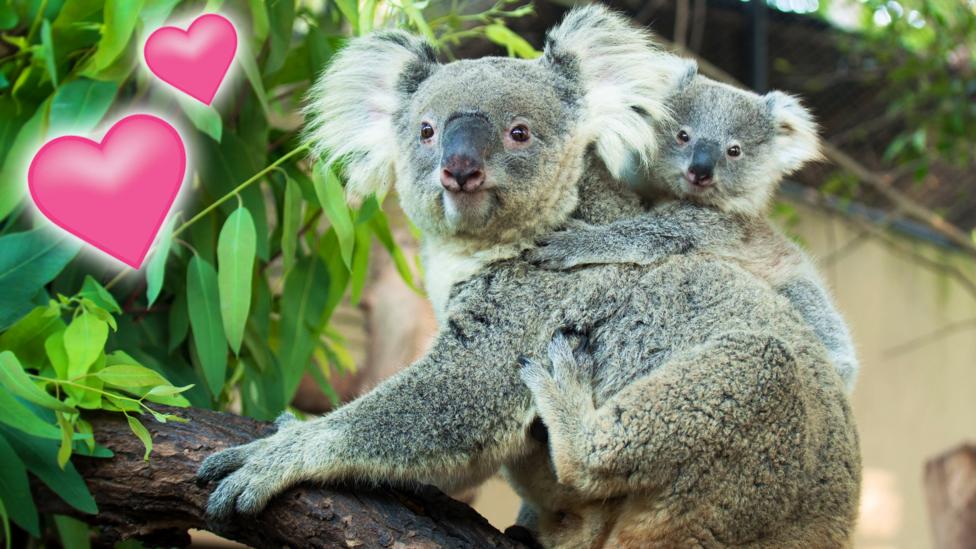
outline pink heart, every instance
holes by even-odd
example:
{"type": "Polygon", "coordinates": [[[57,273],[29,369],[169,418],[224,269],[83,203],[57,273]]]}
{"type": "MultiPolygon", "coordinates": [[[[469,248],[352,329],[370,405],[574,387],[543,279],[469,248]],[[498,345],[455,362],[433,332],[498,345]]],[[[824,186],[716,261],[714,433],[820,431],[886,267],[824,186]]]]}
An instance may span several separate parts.
{"type": "Polygon", "coordinates": [[[45,144],[35,155],[28,170],[28,183],[31,195],[39,210],[55,224],[77,237],[136,269],[140,267],[175,199],[184,179],[186,167],[186,155],[183,141],[175,129],[162,119],[144,113],[123,118],[111,128],[100,143],[78,136],[60,137],[45,144]]]}
{"type": "Polygon", "coordinates": [[[237,49],[237,33],[231,22],[219,14],[206,14],[197,18],[186,31],[176,27],[162,27],[153,32],[147,40],[144,50],[145,59],[151,71],[162,80],[204,103],[210,105],[229,68],[237,49]]]}

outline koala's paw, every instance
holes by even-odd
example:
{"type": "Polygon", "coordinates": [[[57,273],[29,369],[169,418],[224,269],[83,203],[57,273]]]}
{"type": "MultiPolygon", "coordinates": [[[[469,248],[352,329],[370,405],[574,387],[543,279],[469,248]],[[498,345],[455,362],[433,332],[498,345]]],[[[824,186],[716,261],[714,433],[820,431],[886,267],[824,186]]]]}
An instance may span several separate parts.
{"type": "Polygon", "coordinates": [[[271,498],[301,479],[299,467],[300,449],[283,444],[271,437],[221,451],[206,458],[197,473],[198,483],[220,481],[210,496],[206,511],[208,521],[214,524],[224,523],[236,513],[244,515],[256,514],[263,509],[271,498]]]}
{"type": "Polygon", "coordinates": [[[548,348],[548,359],[551,369],[539,362],[524,358],[520,361],[522,366],[520,376],[532,394],[535,403],[547,425],[556,416],[580,410],[580,406],[592,408],[591,373],[587,367],[575,358],[573,348],[568,339],[562,333],[556,333],[548,348]]]}
{"type": "Polygon", "coordinates": [[[526,260],[542,268],[550,270],[566,270],[581,265],[612,262],[604,258],[605,241],[600,230],[590,225],[579,222],[574,222],[565,230],[549,234],[537,240],[537,247],[527,250],[524,256],[526,260]]]}

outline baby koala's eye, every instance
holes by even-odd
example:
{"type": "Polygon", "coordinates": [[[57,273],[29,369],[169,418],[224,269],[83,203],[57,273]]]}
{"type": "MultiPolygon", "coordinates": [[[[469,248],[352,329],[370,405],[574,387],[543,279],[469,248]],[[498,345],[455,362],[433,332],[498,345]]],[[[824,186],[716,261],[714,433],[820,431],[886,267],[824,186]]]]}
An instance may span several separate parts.
{"type": "Polygon", "coordinates": [[[682,143],[687,143],[689,142],[691,138],[689,134],[684,130],[680,130],[677,134],[677,140],[682,143]]]}
{"type": "Polygon", "coordinates": [[[737,145],[733,145],[728,148],[726,152],[729,157],[737,157],[741,155],[741,148],[737,145]]]}
{"type": "Polygon", "coordinates": [[[517,125],[510,130],[510,136],[514,141],[518,142],[523,143],[528,141],[530,137],[529,129],[524,125],[517,125]]]}
{"type": "Polygon", "coordinates": [[[420,135],[423,140],[427,140],[433,137],[434,133],[434,130],[430,123],[422,122],[420,131],[420,135]]]}

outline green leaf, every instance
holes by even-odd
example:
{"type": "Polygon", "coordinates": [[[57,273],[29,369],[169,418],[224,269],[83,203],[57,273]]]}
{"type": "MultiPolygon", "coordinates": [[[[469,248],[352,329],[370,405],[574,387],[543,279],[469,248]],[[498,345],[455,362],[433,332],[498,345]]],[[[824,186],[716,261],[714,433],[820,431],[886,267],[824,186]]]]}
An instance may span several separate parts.
{"type": "Polygon", "coordinates": [[[102,29],[102,35],[92,61],[95,71],[101,71],[109,67],[125,50],[134,34],[139,15],[143,8],[144,0],[106,0],[104,8],[104,23],[102,29]]]}
{"type": "Polygon", "coordinates": [[[135,418],[126,414],[126,418],[130,428],[135,435],[141,440],[145,447],[144,460],[148,462],[153,445],[151,437],[147,429],[135,418]]]}
{"type": "Polygon", "coordinates": [[[336,5],[342,14],[350,23],[353,29],[359,29],[359,9],[356,0],[336,0],[336,5]]]}
{"type": "MultiPolygon", "coordinates": [[[[31,157],[45,135],[45,124],[51,100],[47,100],[37,108],[34,114],[21,128],[5,157],[0,172],[0,220],[5,219],[16,207],[21,201],[28,187],[23,183],[26,179],[27,164],[23,160],[31,157]]],[[[6,309],[2,296],[0,296],[0,311],[6,309]]],[[[0,249],[6,250],[6,246],[0,238],[0,249]]],[[[0,279],[0,287],[8,288],[13,287],[3,283],[0,279]]],[[[0,330],[5,326],[0,313],[0,330]]],[[[0,258],[0,271],[2,271],[3,258],[4,254],[0,258]]],[[[0,150],[0,158],[4,154],[0,150]]]]}
{"type": "Polygon", "coordinates": [[[0,422],[31,435],[54,440],[59,440],[62,436],[60,430],[52,424],[45,422],[19,401],[9,391],[0,391],[0,422]]]}
{"type": "Polygon", "coordinates": [[[415,284],[412,271],[406,257],[403,252],[397,244],[390,229],[387,217],[384,212],[378,211],[371,219],[369,223],[379,241],[390,255],[398,272],[407,285],[416,291],[421,292],[415,284]]]}
{"type": "Polygon", "coordinates": [[[109,366],[93,374],[106,384],[111,386],[123,388],[131,388],[155,386],[169,386],[170,384],[165,378],[155,371],[137,364],[118,364],[109,366]]]}
{"type": "Polygon", "coordinates": [[[198,101],[181,95],[178,98],[178,103],[191,122],[196,128],[209,136],[216,142],[221,142],[222,136],[222,120],[220,115],[214,107],[210,105],[206,105],[198,101]]]}
{"type": "MultiPolygon", "coordinates": [[[[0,434],[0,497],[5,507],[9,509],[10,518],[18,525],[36,538],[40,536],[38,514],[31,495],[26,467],[5,437],[0,434]]],[[[8,542],[7,547],[11,547],[8,542]]]]}
{"type": "Polygon", "coordinates": [[[76,509],[85,513],[96,514],[98,510],[96,503],[87,488],[86,483],[69,461],[63,470],[58,465],[56,459],[58,448],[58,442],[40,439],[21,434],[6,427],[0,426],[0,436],[5,437],[27,468],[64,501],[76,509]]]}
{"type": "Polygon", "coordinates": [[[41,27],[41,51],[45,62],[45,66],[47,70],[54,87],[58,88],[58,79],[55,54],[54,49],[50,23],[47,19],[43,19],[41,27]]]}
{"type": "Polygon", "coordinates": [[[300,187],[290,176],[286,176],[286,183],[283,211],[281,251],[282,253],[283,271],[285,277],[294,266],[298,235],[302,218],[302,212],[303,204],[300,187]]]}
{"type": "Polygon", "coordinates": [[[117,314],[121,314],[122,310],[112,294],[90,275],[86,275],[82,288],[78,295],[79,297],[89,299],[96,305],[102,309],[117,314]]]}
{"type": "Polygon", "coordinates": [[[63,469],[70,459],[72,452],[72,437],[74,428],[72,424],[64,418],[64,414],[56,413],[56,417],[61,430],[61,443],[57,455],[57,464],[63,469]]]}
{"type": "Polygon", "coordinates": [[[300,260],[285,281],[281,302],[281,340],[279,355],[282,368],[286,402],[290,402],[292,396],[313,352],[318,335],[318,323],[326,306],[329,295],[329,278],[324,264],[315,255],[300,260]]]}
{"type": "Polygon", "coordinates": [[[4,288],[0,295],[0,329],[4,329],[29,311],[32,307],[20,313],[14,313],[30,302],[43,287],[57,276],[78,252],[79,245],[67,242],[63,239],[51,238],[49,232],[43,229],[38,229],[33,231],[17,233],[0,237],[0,278],[0,288],[4,288]]]}
{"type": "MultiPolygon", "coordinates": [[[[0,498],[0,522],[2,525],[4,533],[5,545],[4,547],[9,548],[13,547],[11,538],[11,534],[8,515],[4,504],[2,498],[0,498]]],[[[40,534],[35,534],[36,538],[40,534]]]]}
{"type": "Polygon", "coordinates": [[[533,59],[540,56],[542,53],[536,50],[523,38],[502,24],[493,24],[485,27],[485,33],[487,38],[491,41],[506,48],[510,56],[513,54],[525,59],[533,59]]]}
{"type": "Polygon", "coordinates": [[[346,204],[341,182],[332,170],[321,163],[317,163],[315,171],[316,177],[314,181],[314,186],[319,202],[337,235],[341,256],[347,268],[351,268],[353,251],[355,243],[355,235],[350,211],[346,204]]]}
{"type": "Polygon", "coordinates": [[[146,268],[147,296],[147,303],[150,308],[159,295],[164,281],[165,273],[165,268],[172,242],[173,232],[177,218],[174,214],[166,223],[162,230],[158,241],[146,268]]]}
{"type": "Polygon", "coordinates": [[[83,134],[92,130],[102,119],[113,102],[118,89],[114,82],[93,80],[85,78],[80,78],[66,83],[57,89],[52,99],[50,117],[50,127],[57,132],[70,132],[74,134],[83,134]]]}
{"type": "Polygon", "coordinates": [[[69,360],[64,345],[64,338],[65,328],[55,331],[45,339],[44,346],[46,355],[53,367],[59,379],[68,379],[68,368],[69,360]]]}
{"type": "Polygon", "coordinates": [[[235,354],[239,354],[242,339],[250,307],[252,279],[256,254],[256,229],[252,218],[247,208],[241,207],[229,216],[219,235],[217,251],[218,257],[218,283],[220,298],[221,314],[224,330],[228,343],[235,354]]]}
{"type": "Polygon", "coordinates": [[[238,55],[237,59],[241,66],[257,97],[261,107],[266,117],[271,117],[271,111],[267,101],[267,94],[263,82],[261,73],[257,66],[256,62],[252,55],[238,55]]]}
{"type": "Polygon", "coordinates": [[[265,0],[248,0],[249,5],[252,18],[252,26],[251,33],[254,39],[255,50],[260,50],[260,47],[264,42],[268,35],[270,27],[269,17],[265,0]]]}
{"type": "Polygon", "coordinates": [[[353,257],[352,268],[350,272],[350,299],[353,305],[358,305],[364,288],[368,271],[368,263],[371,240],[371,231],[369,225],[362,225],[356,224],[355,229],[356,244],[353,257]]]}
{"type": "Polygon", "coordinates": [[[167,349],[171,352],[177,348],[185,339],[188,331],[189,325],[186,296],[186,292],[179,292],[176,297],[171,308],[168,320],[168,329],[169,337],[167,349]]]}
{"type": "Polygon", "coordinates": [[[64,329],[65,325],[60,317],[60,310],[57,304],[51,304],[47,306],[37,307],[10,327],[7,331],[0,335],[0,348],[13,352],[25,366],[40,370],[46,362],[44,343],[51,334],[64,329]]]}
{"type": "Polygon", "coordinates": [[[187,302],[191,331],[207,384],[215,398],[221,393],[225,381],[227,364],[227,347],[221,318],[217,275],[212,266],[198,256],[194,256],[189,263],[187,277],[187,302]]]}
{"type": "Polygon", "coordinates": [[[264,74],[273,74],[280,69],[291,44],[295,15],[295,0],[271,0],[270,5],[270,30],[271,34],[269,51],[264,63],[264,74]]]}
{"type": "Polygon", "coordinates": [[[63,515],[54,515],[54,520],[63,549],[90,549],[91,545],[90,538],[90,527],[85,523],[74,518],[63,515]]]}
{"type": "Polygon", "coordinates": [[[2,351],[0,355],[0,383],[14,394],[28,401],[46,408],[64,412],[77,413],[76,409],[62,402],[35,385],[23,369],[16,357],[10,351],[2,351]]]}
{"type": "Polygon", "coordinates": [[[64,347],[68,356],[68,378],[72,379],[84,376],[99,356],[103,353],[107,340],[109,328],[107,323],[93,315],[86,312],[75,318],[68,326],[64,334],[64,347]]]}
{"type": "MultiPolygon", "coordinates": [[[[0,5],[0,30],[5,31],[13,28],[17,25],[18,19],[17,13],[11,5],[0,5]]],[[[8,542],[7,547],[11,546],[8,542]]]]}

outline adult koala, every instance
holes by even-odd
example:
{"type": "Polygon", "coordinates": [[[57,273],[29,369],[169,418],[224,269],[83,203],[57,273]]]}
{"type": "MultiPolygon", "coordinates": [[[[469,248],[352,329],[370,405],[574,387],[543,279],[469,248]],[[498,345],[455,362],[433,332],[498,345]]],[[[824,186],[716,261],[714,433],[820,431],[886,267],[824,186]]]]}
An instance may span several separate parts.
{"type": "Polygon", "coordinates": [[[604,265],[563,272],[537,269],[518,256],[536,237],[564,225],[572,215],[595,224],[641,213],[637,199],[614,181],[634,148],[646,155],[656,147],[643,116],[662,119],[661,99],[671,79],[671,60],[656,50],[647,35],[605,9],[593,6],[572,11],[547,37],[544,56],[534,61],[494,58],[438,64],[430,47],[411,35],[391,31],[351,41],[317,85],[312,138],[329,154],[346,159],[348,186],[353,196],[375,192],[395,181],[404,210],[422,230],[429,288],[442,328],[427,356],[359,399],[318,420],[285,424],[274,436],[210,456],[201,467],[200,478],[219,481],[207,510],[216,521],[261,510],[270,498],[296,482],[353,479],[372,482],[431,483],[449,491],[472,485],[502,469],[526,502],[521,520],[546,547],[750,546],[832,547],[846,545],[856,511],[860,470],[856,438],[840,380],[825,359],[823,349],[786,302],[762,282],[733,264],[696,256],[675,256],[656,266],[604,265]],[[547,446],[529,435],[537,411],[520,376],[520,362],[544,362],[552,335],[566,327],[587,337],[593,365],[591,391],[595,406],[607,411],[607,432],[589,442],[590,456],[568,475],[550,463],[547,446]]]}

